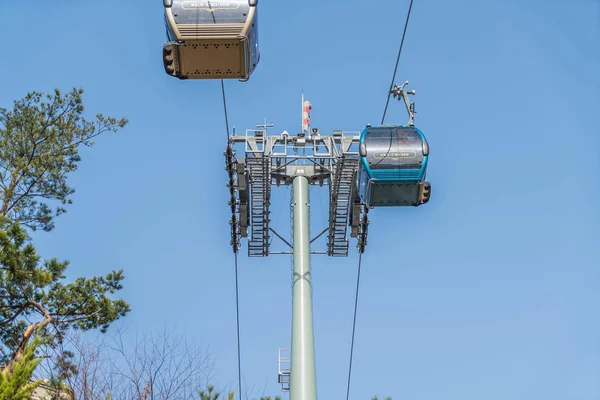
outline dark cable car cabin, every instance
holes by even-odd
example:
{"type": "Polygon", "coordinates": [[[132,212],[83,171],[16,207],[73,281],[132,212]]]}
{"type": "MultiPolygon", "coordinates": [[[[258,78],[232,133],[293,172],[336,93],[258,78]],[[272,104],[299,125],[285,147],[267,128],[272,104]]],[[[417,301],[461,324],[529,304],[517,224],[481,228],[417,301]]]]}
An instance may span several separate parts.
{"type": "Polygon", "coordinates": [[[233,79],[248,80],[259,62],[257,0],[198,1],[184,0],[163,0],[165,9],[165,19],[168,41],[163,48],[163,62],[166,73],[181,79],[233,79]]]}
{"type": "MultiPolygon", "coordinates": [[[[409,105],[405,91],[399,95],[405,95],[409,109],[410,120],[408,125],[393,125],[373,127],[368,125],[361,135],[359,145],[360,161],[357,179],[357,189],[362,202],[369,207],[386,206],[417,206],[429,202],[430,192],[430,184],[425,181],[429,152],[429,145],[423,133],[413,125],[414,113],[414,104],[409,105]]],[[[404,85],[398,89],[402,91],[404,85]]]]}

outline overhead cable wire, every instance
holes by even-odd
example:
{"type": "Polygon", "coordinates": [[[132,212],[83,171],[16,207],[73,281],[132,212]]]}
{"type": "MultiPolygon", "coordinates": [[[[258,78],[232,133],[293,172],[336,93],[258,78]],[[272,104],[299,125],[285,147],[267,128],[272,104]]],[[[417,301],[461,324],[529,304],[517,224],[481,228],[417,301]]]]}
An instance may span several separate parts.
{"type": "Polygon", "coordinates": [[[359,258],[357,276],[357,280],[355,298],[354,314],[353,321],[352,336],[350,354],[349,370],[348,375],[347,391],[346,400],[349,400],[349,395],[351,379],[352,366],[354,345],[355,337],[356,323],[357,317],[358,301],[360,282],[360,278],[362,259],[362,252],[359,253],[359,258]]]}
{"type": "Polygon", "coordinates": [[[221,83],[222,95],[224,111],[226,127],[226,133],[228,142],[229,140],[229,133],[230,135],[229,127],[228,114],[226,100],[225,88],[223,79],[221,79],[221,83]]]}
{"type": "Polygon", "coordinates": [[[235,261],[235,275],[236,297],[236,311],[237,333],[237,343],[238,365],[238,389],[239,391],[238,398],[242,399],[241,389],[242,391],[241,380],[241,352],[240,335],[239,302],[239,297],[238,274],[238,253],[236,252],[234,253],[235,261]]]}
{"type": "Polygon", "coordinates": [[[383,126],[385,119],[390,99],[395,80],[402,51],[407,29],[410,18],[412,8],[414,0],[411,0],[410,3],[405,23],[404,29],[398,54],[392,79],[388,93],[387,99],[382,119],[381,124],[383,126]]]}
{"type": "MultiPolygon", "coordinates": [[[[359,292],[360,286],[360,277],[362,261],[362,252],[359,253],[359,258],[357,274],[357,280],[355,298],[355,302],[352,333],[348,377],[346,399],[349,400],[349,396],[351,381],[354,345],[355,339],[359,292]]],[[[391,95],[391,92],[393,88],[396,77],[405,39],[408,25],[410,18],[414,0],[411,0],[409,6],[400,45],[394,70],[382,118],[381,125],[384,124],[391,95]]]]}
{"type": "MultiPolygon", "coordinates": [[[[237,342],[238,371],[238,388],[239,394],[238,396],[241,400],[242,394],[242,387],[241,380],[242,382],[241,363],[241,346],[239,302],[239,285],[238,262],[238,254],[237,249],[234,253],[235,267],[235,286],[236,318],[237,342]]],[[[223,79],[221,79],[222,98],[225,118],[227,142],[229,145],[230,136],[228,116],[226,97],[225,88],[223,79]]]]}

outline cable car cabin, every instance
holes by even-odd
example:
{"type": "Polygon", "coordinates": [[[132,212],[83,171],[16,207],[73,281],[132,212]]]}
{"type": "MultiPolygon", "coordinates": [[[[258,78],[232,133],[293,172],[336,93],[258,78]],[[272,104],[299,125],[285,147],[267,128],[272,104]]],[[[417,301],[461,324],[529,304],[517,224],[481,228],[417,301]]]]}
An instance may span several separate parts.
{"type": "Polygon", "coordinates": [[[257,0],[225,0],[221,1],[163,0],[165,8],[165,18],[168,42],[163,46],[163,62],[166,73],[181,79],[229,79],[233,78],[247,80],[258,64],[260,56],[258,42],[257,0]]]}
{"type": "Polygon", "coordinates": [[[359,147],[360,157],[359,171],[357,176],[358,192],[361,199],[368,207],[385,206],[417,206],[428,202],[430,195],[430,183],[424,182],[427,167],[429,148],[425,137],[421,131],[413,126],[388,126],[372,127],[368,126],[361,134],[359,147]]]}

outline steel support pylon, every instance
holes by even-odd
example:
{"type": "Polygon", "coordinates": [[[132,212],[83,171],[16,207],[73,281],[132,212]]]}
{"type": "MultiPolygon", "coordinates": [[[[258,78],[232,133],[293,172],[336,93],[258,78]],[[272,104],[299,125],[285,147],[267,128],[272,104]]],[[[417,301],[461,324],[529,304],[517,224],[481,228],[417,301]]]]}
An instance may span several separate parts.
{"type": "Polygon", "coordinates": [[[292,186],[293,194],[292,198],[293,216],[293,281],[292,339],[290,385],[290,400],[316,400],[316,372],[313,321],[312,288],[310,265],[309,207],[309,194],[308,179],[304,176],[294,176],[292,186]]]}
{"type": "MultiPolygon", "coordinates": [[[[240,249],[243,237],[248,239],[248,256],[253,257],[263,257],[276,255],[293,255],[292,320],[291,348],[279,349],[278,360],[278,378],[282,391],[290,392],[290,400],[316,400],[317,395],[310,256],[314,255],[347,256],[349,243],[348,233],[358,241],[358,249],[362,253],[366,244],[368,220],[366,206],[362,204],[356,190],[355,180],[359,164],[359,152],[360,132],[334,130],[331,135],[321,135],[318,129],[304,127],[302,132],[294,135],[284,131],[276,135],[268,135],[266,130],[274,125],[257,124],[257,129],[247,129],[244,135],[231,135],[225,153],[228,181],[232,250],[237,253],[240,249]],[[270,219],[271,190],[283,185],[292,185],[291,205],[292,209],[293,237],[288,240],[276,231],[270,219]],[[329,208],[328,227],[314,237],[310,238],[309,188],[329,187],[329,208]],[[235,145],[243,145],[243,157],[236,157],[235,145]],[[283,247],[278,246],[272,251],[272,238],[276,238],[283,247]]],[[[310,111],[310,104],[303,103],[303,125],[306,110],[310,111]]]]}

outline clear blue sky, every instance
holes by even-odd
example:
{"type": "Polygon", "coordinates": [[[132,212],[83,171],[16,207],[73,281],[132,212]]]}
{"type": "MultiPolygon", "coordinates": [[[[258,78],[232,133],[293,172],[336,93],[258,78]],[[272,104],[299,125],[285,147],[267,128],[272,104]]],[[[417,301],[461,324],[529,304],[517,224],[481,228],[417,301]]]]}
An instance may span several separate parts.
{"type": "MultiPolygon", "coordinates": [[[[431,203],[419,208],[373,210],[369,244],[364,258],[351,399],[369,399],[373,394],[390,395],[396,400],[600,400],[600,138],[600,3],[596,0],[415,1],[397,82],[408,79],[417,91],[417,124],[429,138],[431,153],[428,177],[433,186],[431,203]]],[[[70,278],[124,268],[127,276],[123,295],[134,307],[125,324],[141,331],[156,331],[170,325],[209,345],[216,360],[216,383],[237,386],[233,256],[230,252],[226,179],[223,154],[225,135],[219,81],[179,81],[164,74],[160,52],[165,38],[161,0],[44,1],[0,1],[4,50],[0,62],[0,105],[6,107],[31,90],[84,87],[87,111],[128,117],[132,123],[118,135],[102,137],[94,149],[84,151],[81,166],[70,181],[77,189],[73,204],[52,233],[37,233],[34,238],[42,255],[71,259],[70,278]]],[[[240,132],[265,118],[276,123],[276,132],[298,130],[300,90],[313,102],[312,123],[325,133],[335,129],[357,130],[380,120],[409,1],[260,1],[261,62],[249,83],[226,82],[231,122],[240,132]]],[[[290,346],[291,298],[289,258],[247,259],[244,247],[240,263],[243,380],[257,393],[278,394],[276,348],[290,346]]],[[[348,259],[313,258],[315,322],[319,398],[338,399],[345,395],[357,257],[355,250],[348,259]]],[[[286,188],[277,190],[272,207],[274,223],[280,232],[289,232],[286,188]]],[[[313,232],[325,225],[326,194],[312,190],[313,232]]],[[[386,122],[406,122],[406,115],[401,104],[392,104],[386,122]]]]}

